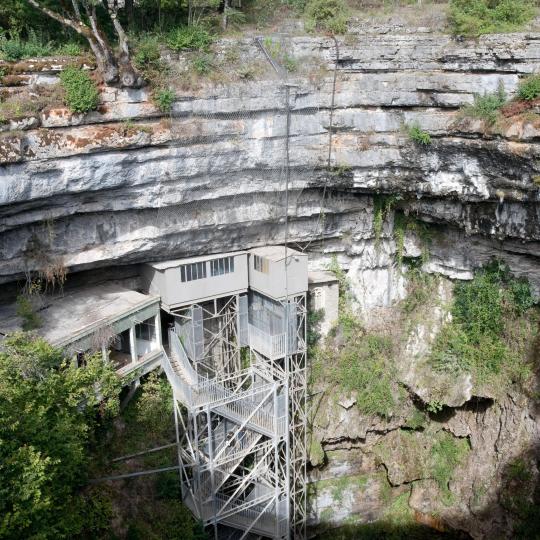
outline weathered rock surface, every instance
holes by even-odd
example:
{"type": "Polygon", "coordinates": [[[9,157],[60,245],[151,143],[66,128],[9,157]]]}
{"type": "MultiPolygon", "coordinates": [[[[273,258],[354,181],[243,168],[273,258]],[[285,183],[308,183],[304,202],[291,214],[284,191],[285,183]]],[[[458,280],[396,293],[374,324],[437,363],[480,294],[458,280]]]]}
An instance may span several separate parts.
{"type": "MultiPolygon", "coordinates": [[[[401,207],[425,221],[445,225],[433,246],[429,269],[460,278],[470,277],[471,269],[495,255],[507,260],[515,271],[540,285],[537,269],[539,222],[537,174],[537,128],[534,120],[510,126],[503,135],[485,137],[483,125],[458,121],[456,108],[473,100],[474,93],[495,91],[500,83],[512,95],[521,75],[533,72],[540,66],[540,35],[528,34],[486,37],[476,42],[456,42],[451,37],[419,32],[411,35],[390,33],[388,28],[364,29],[340,42],[331,156],[332,174],[327,171],[332,75],[336,52],[332,39],[295,36],[283,44],[297,60],[315,59],[329,70],[316,81],[297,75],[290,91],[290,238],[313,253],[313,265],[325,266],[328,253],[339,253],[341,262],[353,271],[356,292],[364,307],[386,305],[402,295],[399,278],[389,269],[395,245],[388,241],[388,257],[373,257],[373,193],[393,193],[402,196],[401,207]],[[401,127],[417,122],[432,135],[433,144],[423,149],[413,144],[401,127]],[[324,219],[319,220],[325,184],[324,219]]],[[[45,246],[72,271],[229,249],[284,240],[284,167],[286,159],[286,91],[278,80],[261,80],[222,86],[204,86],[195,92],[179,91],[171,118],[164,117],[149,100],[148,92],[103,89],[100,110],[84,115],[72,115],[65,109],[49,110],[15,128],[21,130],[0,139],[0,281],[9,282],[37,264],[26,253],[31,236],[40,237],[43,222],[54,229],[54,239],[45,246]]],[[[54,77],[63,64],[59,61],[28,63],[11,71],[31,73],[34,66],[40,77],[54,77]]],[[[241,45],[246,54],[261,55],[248,39],[241,45]]],[[[387,223],[383,236],[391,235],[391,223],[387,223]]]]}

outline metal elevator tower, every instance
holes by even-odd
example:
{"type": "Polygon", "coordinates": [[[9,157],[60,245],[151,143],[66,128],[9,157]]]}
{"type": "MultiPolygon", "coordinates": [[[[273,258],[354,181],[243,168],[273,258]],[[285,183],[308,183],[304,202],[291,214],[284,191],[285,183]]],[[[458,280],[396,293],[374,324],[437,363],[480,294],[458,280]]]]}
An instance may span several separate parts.
{"type": "MultiPolygon", "coordinates": [[[[307,389],[306,348],[306,291],[277,298],[247,286],[245,292],[208,298],[168,310],[174,317],[174,327],[169,328],[167,353],[164,357],[164,368],[173,391],[182,494],[184,502],[205,525],[213,527],[214,539],[245,539],[249,538],[304,539],[306,519],[306,397],[307,389]]],[[[259,257],[259,269],[269,271],[259,257]]]]}

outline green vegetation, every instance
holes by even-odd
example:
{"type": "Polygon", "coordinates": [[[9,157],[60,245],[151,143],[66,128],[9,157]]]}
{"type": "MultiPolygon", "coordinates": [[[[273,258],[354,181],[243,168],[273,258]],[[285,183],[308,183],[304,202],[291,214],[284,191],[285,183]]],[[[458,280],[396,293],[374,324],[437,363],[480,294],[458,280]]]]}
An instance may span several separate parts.
{"type": "Polygon", "coordinates": [[[85,367],[77,368],[63,359],[61,351],[28,334],[16,334],[3,341],[5,348],[0,354],[0,474],[0,537],[6,539],[34,538],[51,539],[73,538],[84,532],[92,537],[97,537],[100,531],[106,527],[111,517],[111,505],[105,493],[84,487],[89,475],[89,448],[96,425],[117,411],[118,380],[111,366],[97,357],[88,358],[85,367]],[[96,392],[97,386],[100,391],[100,400],[96,392]]]}
{"type": "MultiPolygon", "coordinates": [[[[128,455],[175,441],[172,394],[171,388],[165,377],[153,372],[146,377],[132,399],[119,416],[102,430],[93,454],[93,476],[98,477],[138,470],[146,470],[171,466],[177,462],[176,448],[171,448],[133,458],[126,462],[110,463],[111,458],[128,455]]],[[[107,488],[116,511],[115,520],[109,526],[107,538],[148,539],[208,540],[201,526],[197,523],[182,502],[177,472],[167,472],[145,477],[131,479],[124,482],[116,482],[107,488]]]]}
{"type": "Polygon", "coordinates": [[[418,123],[416,123],[407,127],[407,133],[411,140],[417,144],[426,146],[431,144],[431,137],[427,131],[423,130],[418,123]]]}
{"type": "Polygon", "coordinates": [[[192,60],[192,66],[195,71],[198,75],[206,75],[210,73],[213,68],[212,57],[207,54],[201,54],[197,56],[192,60]]]}
{"type": "Polygon", "coordinates": [[[77,56],[81,54],[83,50],[80,44],[73,41],[69,41],[59,45],[51,41],[45,41],[32,29],[30,29],[25,40],[22,38],[19,32],[12,30],[9,34],[0,31],[0,58],[9,61],[16,61],[29,58],[58,55],[77,56]]]}
{"type": "Polygon", "coordinates": [[[347,30],[347,24],[349,16],[349,11],[344,0],[309,0],[306,5],[304,13],[306,20],[305,26],[308,31],[313,31],[317,29],[325,30],[335,34],[344,34],[347,30]]]}
{"type": "Polygon", "coordinates": [[[507,268],[499,263],[494,262],[478,273],[472,281],[456,284],[452,310],[452,322],[445,326],[436,341],[430,360],[436,369],[453,373],[463,371],[471,373],[476,384],[489,384],[500,389],[512,383],[525,384],[532,373],[528,357],[530,347],[537,330],[538,312],[533,307],[534,302],[529,284],[525,280],[513,278],[507,268]]]}
{"type": "Polygon", "coordinates": [[[433,444],[430,453],[431,460],[430,467],[430,476],[436,480],[441,490],[445,494],[447,502],[450,494],[448,487],[449,482],[452,478],[457,466],[462,463],[470,450],[470,447],[467,439],[459,439],[448,433],[444,431],[438,433],[437,441],[433,444]]]}
{"type": "Polygon", "coordinates": [[[17,312],[16,310],[17,315],[23,319],[22,329],[25,331],[33,330],[40,327],[42,325],[42,321],[40,316],[35,310],[30,297],[27,295],[21,295],[17,297],[17,312]]]}
{"type": "Polygon", "coordinates": [[[401,201],[401,196],[397,195],[392,195],[388,196],[384,195],[375,195],[373,198],[373,226],[375,234],[375,241],[378,246],[382,235],[384,223],[397,202],[401,201]]]}
{"type": "Polygon", "coordinates": [[[335,367],[333,375],[338,384],[345,390],[351,392],[355,395],[358,407],[364,414],[371,415],[375,414],[385,417],[391,416],[396,402],[392,390],[392,382],[394,374],[392,362],[392,342],[384,336],[366,334],[368,335],[359,335],[344,347],[340,353],[338,365],[335,367]]]}
{"type": "Polygon", "coordinates": [[[358,408],[365,414],[387,417],[391,415],[396,404],[394,379],[395,371],[393,364],[394,345],[391,339],[383,334],[367,333],[363,328],[357,316],[353,313],[349,285],[346,274],[339,265],[335,257],[328,268],[338,278],[340,295],[338,323],[331,331],[325,347],[314,347],[312,351],[312,380],[323,380],[327,383],[337,385],[340,391],[354,395],[358,408]]]}
{"type": "Polygon", "coordinates": [[[526,482],[532,479],[532,474],[530,466],[523,458],[517,458],[510,463],[507,468],[507,475],[510,480],[516,480],[522,482],[526,482]]]}
{"type": "Polygon", "coordinates": [[[320,324],[324,317],[324,309],[320,308],[322,309],[316,310],[309,310],[307,317],[307,342],[308,350],[312,350],[317,345],[319,341],[321,336],[320,331],[320,324]]]}
{"type": "Polygon", "coordinates": [[[65,91],[65,102],[72,112],[79,113],[86,113],[97,108],[99,101],[99,92],[95,83],[88,73],[78,68],[72,67],[68,67],[61,73],[60,77],[61,83],[65,91]]]}
{"type": "Polygon", "coordinates": [[[270,56],[285,68],[286,71],[291,72],[295,72],[298,68],[298,64],[297,60],[289,55],[283,50],[279,41],[275,41],[267,36],[263,42],[264,47],[270,56]]]}
{"type": "Polygon", "coordinates": [[[440,401],[436,400],[432,400],[426,404],[426,410],[432,414],[436,414],[442,411],[444,406],[440,401]]]}
{"type": "Polygon", "coordinates": [[[411,261],[408,267],[406,275],[407,279],[407,295],[401,303],[401,310],[408,318],[432,301],[435,295],[435,290],[439,279],[437,275],[429,274],[421,270],[420,264],[415,264],[411,261]]]}
{"type": "Polygon", "coordinates": [[[416,408],[413,411],[413,412],[406,422],[405,427],[412,430],[419,430],[425,427],[429,420],[426,414],[422,411],[416,408]]]}
{"type": "Polygon", "coordinates": [[[536,12],[535,5],[532,0],[451,0],[450,5],[449,18],[453,33],[468,36],[478,36],[483,34],[518,31],[528,22],[533,19],[536,12]]]}
{"type": "Polygon", "coordinates": [[[492,125],[497,121],[500,109],[507,103],[507,96],[502,82],[495,93],[481,95],[477,94],[475,95],[473,104],[464,106],[462,110],[462,115],[484,120],[488,125],[492,125]]]}
{"type": "Polygon", "coordinates": [[[162,112],[166,113],[170,113],[172,111],[172,107],[175,98],[175,94],[173,90],[165,88],[158,90],[154,95],[154,100],[157,106],[162,112]]]}
{"type": "Polygon", "coordinates": [[[536,74],[526,78],[520,84],[518,90],[518,97],[524,100],[531,101],[540,97],[540,75],[536,74]]]}
{"type": "Polygon", "coordinates": [[[185,26],[174,29],[167,35],[166,40],[167,45],[172,49],[178,51],[186,50],[207,51],[212,43],[213,39],[212,35],[204,28],[200,26],[185,26]]]}

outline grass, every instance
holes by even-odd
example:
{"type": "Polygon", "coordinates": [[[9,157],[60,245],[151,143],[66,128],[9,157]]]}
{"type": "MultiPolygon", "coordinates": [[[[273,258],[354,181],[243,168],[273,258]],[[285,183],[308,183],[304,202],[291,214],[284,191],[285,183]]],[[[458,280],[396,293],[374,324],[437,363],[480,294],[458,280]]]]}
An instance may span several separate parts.
{"type": "Polygon", "coordinates": [[[476,274],[472,281],[456,284],[453,303],[451,309],[452,321],[445,326],[437,338],[429,361],[435,369],[451,373],[462,372],[471,373],[475,384],[501,390],[512,384],[525,385],[531,376],[532,370],[529,360],[529,356],[537,330],[538,312],[533,306],[534,301],[529,283],[522,279],[515,279],[504,265],[494,262],[476,274]]]}
{"type": "Polygon", "coordinates": [[[406,272],[407,282],[407,295],[401,303],[401,311],[408,317],[430,303],[433,299],[435,295],[437,285],[439,280],[438,276],[423,272],[418,264],[410,264],[406,272]]]}
{"type": "Polygon", "coordinates": [[[353,393],[356,397],[357,405],[361,412],[368,415],[378,415],[384,417],[390,417],[396,404],[392,389],[392,382],[394,373],[391,361],[392,353],[392,345],[389,339],[378,335],[368,334],[361,336],[346,345],[339,358],[338,364],[335,368],[334,376],[339,385],[346,391],[353,393]]]}
{"type": "Polygon", "coordinates": [[[453,34],[475,37],[485,34],[511,32],[521,30],[525,24],[532,20],[537,12],[533,0],[450,0],[449,20],[453,34]]]}
{"type": "Polygon", "coordinates": [[[443,431],[439,432],[437,440],[433,445],[430,452],[430,475],[438,484],[447,501],[450,494],[449,487],[449,483],[453,476],[456,468],[462,463],[470,450],[468,439],[458,439],[451,434],[443,431]]]}
{"type": "Polygon", "coordinates": [[[212,35],[204,27],[194,25],[196,26],[186,26],[177,28],[171,31],[166,37],[166,44],[172,49],[176,51],[192,50],[205,52],[208,51],[214,39],[212,35]]]}
{"type": "Polygon", "coordinates": [[[373,195],[373,226],[375,237],[375,242],[377,246],[380,242],[382,235],[384,223],[390,214],[396,204],[402,197],[398,195],[373,195]]]}
{"type": "Polygon", "coordinates": [[[99,92],[96,84],[89,74],[81,69],[73,67],[68,67],[61,73],[60,78],[61,84],[66,92],[65,97],[65,103],[73,113],[86,113],[97,108],[99,101],[99,92]]]}
{"type": "Polygon", "coordinates": [[[497,91],[493,93],[486,93],[483,95],[475,94],[473,104],[467,105],[462,108],[461,113],[462,116],[481,119],[491,126],[497,121],[500,109],[507,103],[507,96],[503,84],[501,83],[497,91]]]}
{"type": "Polygon", "coordinates": [[[41,327],[43,322],[32,303],[30,298],[24,294],[17,297],[16,303],[17,305],[16,311],[17,315],[23,319],[22,328],[25,331],[30,331],[41,327]]]}
{"type": "Polygon", "coordinates": [[[390,417],[397,403],[395,396],[395,369],[393,361],[394,349],[393,341],[384,334],[366,332],[351,307],[351,294],[346,274],[334,257],[328,268],[337,277],[339,284],[339,312],[337,325],[332,329],[323,347],[314,347],[312,354],[311,384],[324,380],[327,387],[333,385],[337,386],[339,395],[346,393],[355,396],[357,406],[363,414],[390,417]]]}
{"type": "Polygon", "coordinates": [[[421,128],[419,124],[416,123],[410,126],[407,126],[407,132],[410,139],[416,144],[425,146],[430,145],[432,141],[429,133],[421,128]]]}
{"type": "Polygon", "coordinates": [[[34,31],[30,30],[27,39],[22,39],[18,33],[12,31],[10,34],[0,32],[0,58],[9,61],[17,61],[28,58],[52,56],[54,55],[77,56],[83,54],[84,48],[77,42],[68,42],[60,44],[50,41],[46,41],[34,31]]]}

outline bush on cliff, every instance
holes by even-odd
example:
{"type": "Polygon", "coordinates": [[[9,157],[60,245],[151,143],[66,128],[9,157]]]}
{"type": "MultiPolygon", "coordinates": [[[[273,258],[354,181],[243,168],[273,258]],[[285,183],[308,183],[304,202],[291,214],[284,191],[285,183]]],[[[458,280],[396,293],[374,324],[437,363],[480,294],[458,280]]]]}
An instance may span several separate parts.
{"type": "Polygon", "coordinates": [[[349,16],[348,8],[343,0],[310,0],[305,7],[306,27],[307,31],[313,31],[316,29],[326,30],[335,34],[344,34],[347,30],[347,23],[349,16]]]}
{"type": "Polygon", "coordinates": [[[519,30],[522,26],[533,18],[536,12],[535,6],[532,0],[451,0],[450,5],[449,18],[452,29],[455,34],[469,36],[478,36],[491,33],[512,32],[519,30]]]}
{"type": "Polygon", "coordinates": [[[473,104],[467,105],[462,108],[463,116],[482,119],[489,125],[493,125],[497,120],[500,109],[507,103],[507,96],[503,85],[501,84],[496,92],[492,93],[486,93],[482,95],[478,94],[475,95],[473,104]]]}
{"type": "Polygon", "coordinates": [[[99,102],[99,92],[97,87],[90,75],[81,69],[73,67],[67,67],[60,76],[61,83],[64,88],[66,93],[65,100],[66,104],[72,112],[79,113],[85,113],[90,111],[96,109],[99,102]]]}
{"type": "Polygon", "coordinates": [[[530,101],[540,97],[540,75],[536,74],[526,78],[520,83],[518,90],[518,97],[523,100],[530,101]]]}
{"type": "Polygon", "coordinates": [[[452,319],[441,332],[436,341],[431,358],[434,367],[442,371],[471,373],[475,384],[481,386],[488,385],[493,388],[503,389],[510,384],[525,384],[529,379],[532,367],[529,358],[532,353],[531,349],[538,327],[538,311],[533,307],[534,301],[529,283],[525,280],[513,278],[508,269],[498,262],[494,262],[478,273],[472,281],[456,284],[453,305],[451,309],[452,319]]]}

